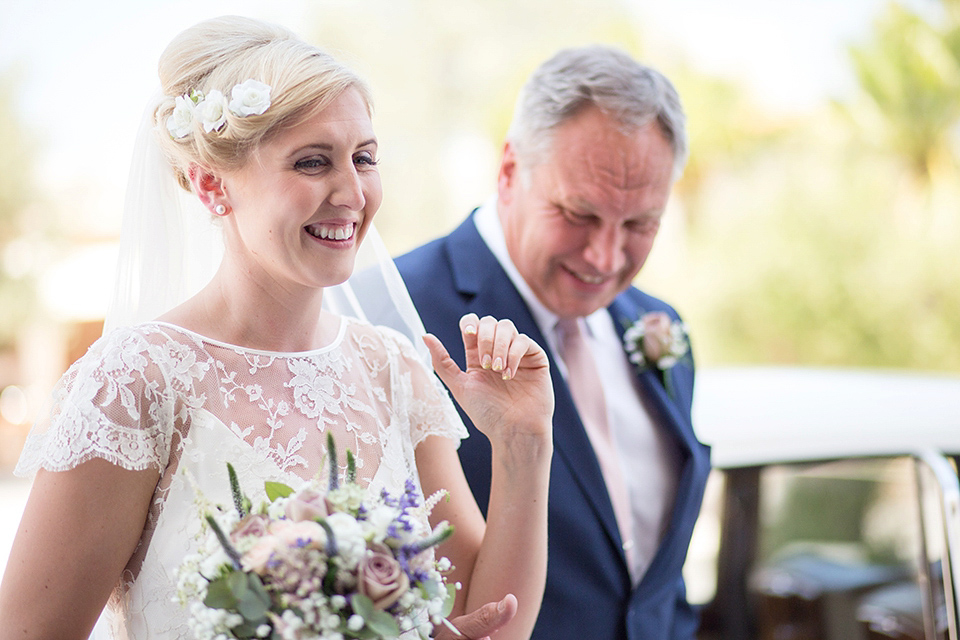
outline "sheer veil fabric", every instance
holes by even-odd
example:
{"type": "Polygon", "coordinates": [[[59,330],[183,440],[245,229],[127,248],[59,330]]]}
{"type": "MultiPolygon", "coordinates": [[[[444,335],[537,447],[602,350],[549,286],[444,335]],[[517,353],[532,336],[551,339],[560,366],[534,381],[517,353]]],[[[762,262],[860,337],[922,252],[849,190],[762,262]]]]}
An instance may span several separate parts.
{"type": "MultiPolygon", "coordinates": [[[[154,319],[188,299],[210,281],[219,265],[224,251],[219,226],[194,195],[181,189],[155,138],[158,134],[152,117],[163,95],[158,89],[145,109],[135,144],[126,194],[114,291],[104,328],[104,334],[116,327],[130,326],[154,319]]],[[[430,364],[429,355],[421,339],[424,328],[405,286],[376,228],[372,224],[358,252],[353,276],[346,283],[324,290],[324,307],[333,312],[390,327],[401,332],[411,341],[426,364],[430,364]]]]}

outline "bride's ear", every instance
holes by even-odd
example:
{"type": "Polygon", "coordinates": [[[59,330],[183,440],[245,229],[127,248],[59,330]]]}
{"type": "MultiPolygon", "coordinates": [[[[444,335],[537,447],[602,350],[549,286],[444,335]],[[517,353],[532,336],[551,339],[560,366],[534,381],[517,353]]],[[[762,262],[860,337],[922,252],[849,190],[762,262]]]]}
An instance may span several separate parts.
{"type": "Polygon", "coordinates": [[[222,178],[198,165],[191,165],[189,172],[189,178],[195,193],[203,205],[214,215],[225,216],[230,210],[223,184],[222,178]]]}

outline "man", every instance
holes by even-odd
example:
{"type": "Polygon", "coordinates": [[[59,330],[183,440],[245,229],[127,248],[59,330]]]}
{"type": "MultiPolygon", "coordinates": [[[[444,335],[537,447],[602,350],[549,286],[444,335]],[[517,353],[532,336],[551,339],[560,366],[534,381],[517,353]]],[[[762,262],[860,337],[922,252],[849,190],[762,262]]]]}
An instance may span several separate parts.
{"type": "MultiPolygon", "coordinates": [[[[548,350],[556,398],[553,459],[549,504],[549,551],[547,587],[533,638],[692,639],[698,618],[687,601],[681,572],[709,469],[709,450],[695,438],[690,417],[694,370],[678,316],[670,306],[630,286],[651,250],[673,181],[680,175],[686,156],[685,118],[674,88],[666,78],[613,48],[595,46],[561,51],[535,71],[523,89],[503,150],[496,198],[482,206],[450,234],[397,259],[397,264],[426,326],[455,354],[463,353],[456,321],[467,312],[509,319],[548,350]],[[673,329],[673,353],[665,358],[651,339],[663,329],[673,329]],[[625,349],[624,333],[642,317],[648,337],[625,349]]],[[[468,423],[472,436],[460,445],[461,460],[479,505],[485,505],[489,496],[490,455],[488,442],[468,423]]]]}

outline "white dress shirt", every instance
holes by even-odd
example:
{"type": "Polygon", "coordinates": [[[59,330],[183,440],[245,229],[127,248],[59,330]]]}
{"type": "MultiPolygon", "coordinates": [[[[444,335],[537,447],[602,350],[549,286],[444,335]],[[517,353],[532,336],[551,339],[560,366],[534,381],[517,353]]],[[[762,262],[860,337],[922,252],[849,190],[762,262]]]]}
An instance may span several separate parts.
{"type": "MultiPolygon", "coordinates": [[[[590,350],[596,361],[597,369],[604,372],[603,387],[609,422],[630,497],[633,524],[634,540],[623,541],[626,549],[632,547],[633,564],[629,568],[634,585],[638,584],[653,558],[670,518],[674,503],[679,471],[679,452],[673,439],[657,426],[643,403],[633,365],[629,362],[612,318],[605,308],[585,317],[590,350]]],[[[543,305],[520,274],[509,255],[497,210],[496,197],[481,205],[474,218],[479,234],[501,265],[529,308],[552,354],[558,353],[554,328],[559,317],[543,305]]],[[[554,356],[562,374],[566,377],[566,368],[560,357],[554,356]]]]}

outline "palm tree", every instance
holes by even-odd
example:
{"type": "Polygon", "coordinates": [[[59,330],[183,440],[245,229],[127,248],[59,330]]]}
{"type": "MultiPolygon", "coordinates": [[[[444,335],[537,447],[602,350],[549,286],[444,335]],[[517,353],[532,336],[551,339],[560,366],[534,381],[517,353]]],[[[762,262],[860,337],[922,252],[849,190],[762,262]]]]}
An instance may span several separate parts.
{"type": "MultiPolygon", "coordinates": [[[[887,146],[906,159],[914,175],[924,184],[928,185],[937,165],[949,159],[948,133],[960,117],[960,48],[957,29],[935,27],[918,15],[897,4],[891,4],[877,22],[871,40],[862,45],[851,47],[850,52],[858,81],[880,123],[880,131],[887,146]]],[[[960,8],[959,0],[946,0],[949,4],[960,8]]]]}

